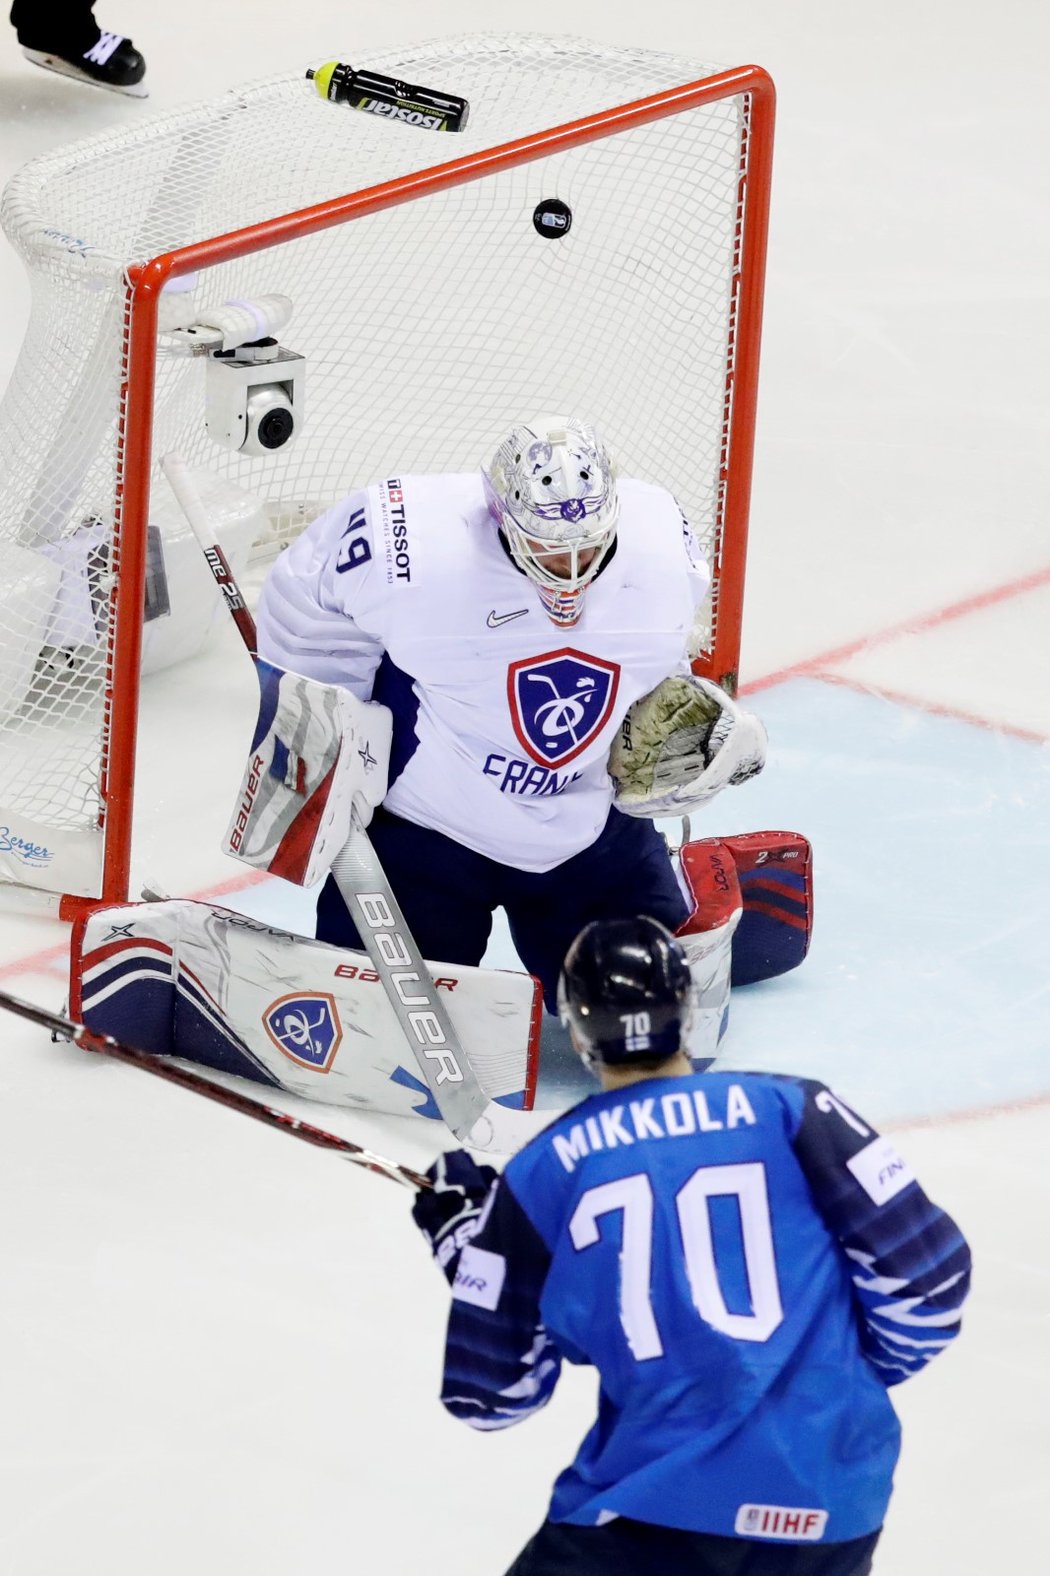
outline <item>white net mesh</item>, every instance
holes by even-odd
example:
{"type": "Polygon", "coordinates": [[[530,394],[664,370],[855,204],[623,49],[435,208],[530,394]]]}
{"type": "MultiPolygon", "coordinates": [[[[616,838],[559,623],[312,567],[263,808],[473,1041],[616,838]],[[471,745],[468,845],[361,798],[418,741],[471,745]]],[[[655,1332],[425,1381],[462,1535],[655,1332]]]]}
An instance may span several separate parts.
{"type": "MultiPolygon", "coordinates": [[[[263,498],[276,538],[285,538],[326,505],[377,474],[476,468],[504,429],[538,409],[574,410],[600,427],[624,472],[669,485],[715,557],[741,165],[747,132],[747,97],[739,94],[303,237],[200,272],[188,300],[195,311],[231,299],[284,293],[295,309],[280,341],[306,357],[305,418],[295,441],[268,457],[245,457],[217,445],[204,431],[204,360],[179,354],[161,333],[154,416],[153,461],[171,449],[263,498]],[[539,202],[557,197],[572,210],[571,232],[556,241],[538,235],[531,218],[539,202]]],[[[126,268],[131,264],[712,74],[719,68],[673,57],[528,36],[449,41],[353,62],[466,96],[472,109],[465,133],[439,136],[325,103],[300,71],[46,156],[25,167],[4,193],[2,223],[33,275],[32,321],[0,415],[0,550],[5,618],[0,644],[0,816],[61,834],[97,829],[107,652],[108,534],[113,528],[118,471],[126,268]]],[[[30,874],[0,857],[0,877],[90,891],[90,877],[30,874]]]]}

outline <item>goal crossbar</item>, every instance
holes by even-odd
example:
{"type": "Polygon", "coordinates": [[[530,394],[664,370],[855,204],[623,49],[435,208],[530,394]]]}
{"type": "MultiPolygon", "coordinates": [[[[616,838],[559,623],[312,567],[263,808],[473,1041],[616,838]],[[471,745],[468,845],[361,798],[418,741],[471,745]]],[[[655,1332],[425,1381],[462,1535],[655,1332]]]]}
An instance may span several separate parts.
{"type": "Polygon", "coordinates": [[[129,894],[144,591],[154,454],[154,404],[160,299],[172,281],[460,186],[728,98],[739,98],[744,107],[733,262],[730,277],[725,381],[718,475],[721,517],[715,539],[717,611],[710,646],[698,659],[698,667],[732,689],[737,673],[754,441],[775,106],[773,82],[760,67],[741,65],[435,165],[131,263],[125,268],[119,416],[117,422],[110,596],[99,787],[103,841],[102,879],[98,896],[66,895],[59,910],[68,919],[99,901],[122,902],[129,894]]]}

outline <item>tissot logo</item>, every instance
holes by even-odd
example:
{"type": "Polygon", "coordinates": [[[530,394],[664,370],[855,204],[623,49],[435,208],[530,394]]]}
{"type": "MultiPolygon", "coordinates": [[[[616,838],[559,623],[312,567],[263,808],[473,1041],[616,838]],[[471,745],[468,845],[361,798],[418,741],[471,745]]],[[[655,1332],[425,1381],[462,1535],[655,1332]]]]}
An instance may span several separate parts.
{"type": "Polygon", "coordinates": [[[489,628],[496,628],[510,621],[525,615],[529,611],[526,607],[507,613],[499,614],[494,610],[490,611],[486,622],[489,628]]]}

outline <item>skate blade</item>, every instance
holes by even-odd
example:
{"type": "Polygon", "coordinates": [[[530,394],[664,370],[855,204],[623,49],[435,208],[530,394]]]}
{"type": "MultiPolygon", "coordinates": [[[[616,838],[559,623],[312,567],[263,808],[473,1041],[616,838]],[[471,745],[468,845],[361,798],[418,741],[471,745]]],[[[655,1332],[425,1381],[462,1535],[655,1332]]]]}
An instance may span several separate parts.
{"type": "Polygon", "coordinates": [[[137,84],[123,86],[102,82],[61,57],[52,54],[23,47],[22,52],[27,60],[41,67],[91,86],[137,98],[145,98],[149,96],[148,89],[143,81],[137,84]]]}

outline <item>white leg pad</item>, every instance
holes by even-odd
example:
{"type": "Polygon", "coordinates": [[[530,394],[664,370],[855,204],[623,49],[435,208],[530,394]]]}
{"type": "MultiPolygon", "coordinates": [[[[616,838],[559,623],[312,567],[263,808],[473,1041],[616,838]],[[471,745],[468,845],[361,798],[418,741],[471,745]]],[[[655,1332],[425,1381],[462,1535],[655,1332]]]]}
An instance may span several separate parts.
{"type": "MultiPolygon", "coordinates": [[[[315,1100],[397,1114],[441,1118],[371,963],[365,954],[303,938],[204,903],[178,899],[100,909],[75,923],[71,946],[70,1011],[91,1028],[152,1052],[177,1056],[315,1100]]],[[[470,1064],[487,1096],[509,1107],[508,1116],[531,1110],[535,1090],[542,1002],[539,983],[527,974],[437,963],[427,964],[470,1064]]]]}
{"type": "Polygon", "coordinates": [[[679,937],[687,956],[693,978],[694,1001],[686,1048],[693,1062],[710,1062],[717,1056],[728,1019],[732,957],[732,936],[740,917],[738,911],[731,919],[715,929],[704,933],[683,935],[679,937]]]}
{"type": "Polygon", "coordinates": [[[711,838],[683,845],[679,855],[679,880],[693,910],[677,932],[690,964],[694,985],[693,1013],[686,1048],[694,1062],[708,1064],[716,1057],[727,1025],[732,967],[732,939],[742,914],[742,899],[734,861],[719,840],[711,838]]]}

